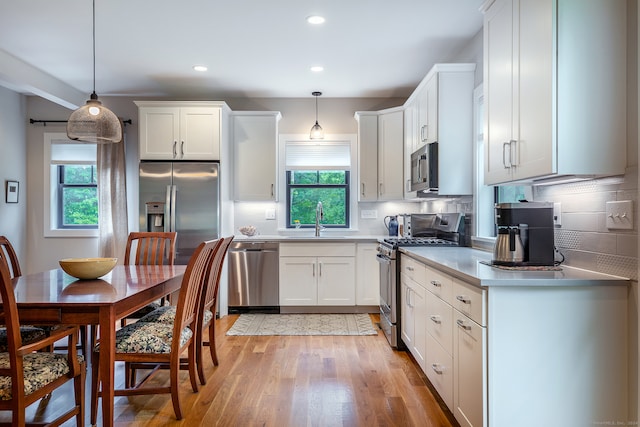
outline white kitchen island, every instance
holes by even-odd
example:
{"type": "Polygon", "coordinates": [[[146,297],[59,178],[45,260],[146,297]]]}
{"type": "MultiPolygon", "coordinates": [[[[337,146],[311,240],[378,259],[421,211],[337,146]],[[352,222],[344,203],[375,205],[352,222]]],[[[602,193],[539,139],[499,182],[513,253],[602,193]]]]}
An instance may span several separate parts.
{"type": "Polygon", "coordinates": [[[604,425],[629,425],[628,415],[627,346],[627,296],[629,281],[623,278],[562,266],[560,271],[524,271],[502,270],[482,263],[492,260],[490,253],[469,248],[402,247],[401,257],[409,257],[419,262],[426,271],[424,286],[428,297],[437,297],[439,311],[431,313],[428,306],[423,319],[414,319],[415,325],[423,325],[426,330],[426,361],[423,368],[428,377],[436,379],[435,390],[453,391],[452,398],[445,401],[461,426],[522,427],[580,427],[604,425]],[[453,336],[451,349],[448,354],[442,331],[443,326],[453,336]],[[445,296],[449,281],[452,289],[450,299],[445,296]],[[429,360],[431,352],[436,359],[429,360]]]}

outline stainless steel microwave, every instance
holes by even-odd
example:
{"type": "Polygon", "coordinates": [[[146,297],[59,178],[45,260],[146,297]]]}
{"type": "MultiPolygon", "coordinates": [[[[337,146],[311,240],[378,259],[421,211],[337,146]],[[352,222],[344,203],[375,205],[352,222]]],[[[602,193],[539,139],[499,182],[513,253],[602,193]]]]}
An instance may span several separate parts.
{"type": "Polygon", "coordinates": [[[425,145],[414,152],[411,156],[411,191],[417,191],[422,193],[429,192],[438,192],[438,143],[434,142],[425,145]]]}

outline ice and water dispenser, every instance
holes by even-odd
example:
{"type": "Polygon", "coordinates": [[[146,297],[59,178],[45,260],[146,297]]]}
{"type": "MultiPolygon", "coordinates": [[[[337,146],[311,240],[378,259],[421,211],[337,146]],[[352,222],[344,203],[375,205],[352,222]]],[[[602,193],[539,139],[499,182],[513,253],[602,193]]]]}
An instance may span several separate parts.
{"type": "Polygon", "coordinates": [[[165,202],[146,202],[146,231],[151,232],[161,232],[165,231],[165,202]]]}

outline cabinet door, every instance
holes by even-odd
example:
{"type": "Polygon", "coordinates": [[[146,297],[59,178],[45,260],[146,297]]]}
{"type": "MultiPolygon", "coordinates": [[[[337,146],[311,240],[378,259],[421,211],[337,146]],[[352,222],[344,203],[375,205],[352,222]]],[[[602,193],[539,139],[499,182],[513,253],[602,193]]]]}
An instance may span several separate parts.
{"type": "Polygon", "coordinates": [[[516,44],[517,48],[513,58],[514,82],[517,89],[514,106],[513,138],[516,142],[512,156],[514,171],[513,179],[523,179],[546,175],[557,172],[553,147],[556,139],[553,133],[553,113],[555,104],[553,82],[555,76],[554,65],[554,56],[557,51],[554,47],[553,0],[521,0],[515,3],[514,18],[517,22],[516,44]]]}
{"type": "Polygon", "coordinates": [[[184,107],[180,109],[180,138],[178,152],[178,158],[184,160],[220,160],[221,109],[214,107],[184,107]]]}
{"type": "Polygon", "coordinates": [[[358,170],[359,176],[358,201],[377,201],[378,187],[378,119],[377,115],[365,115],[358,116],[358,170]]]}
{"type": "Polygon", "coordinates": [[[402,111],[397,111],[393,112],[380,114],[378,118],[378,200],[383,201],[402,200],[404,196],[403,147],[404,146],[403,131],[404,120],[402,111]]]}
{"type": "Polygon", "coordinates": [[[277,125],[278,115],[234,115],[233,121],[234,179],[234,200],[239,201],[276,201],[277,177],[277,125]]]}
{"type": "Polygon", "coordinates": [[[280,305],[285,306],[317,305],[317,266],[315,257],[281,257],[279,261],[279,294],[280,305]]]}
{"type": "Polygon", "coordinates": [[[409,300],[413,309],[414,321],[414,337],[412,351],[413,356],[424,371],[425,369],[426,350],[427,346],[426,341],[427,337],[426,322],[427,317],[426,298],[426,292],[423,287],[413,282],[409,300]]]}
{"type": "Polygon", "coordinates": [[[424,371],[427,377],[444,401],[448,408],[452,407],[454,400],[454,392],[453,388],[454,382],[454,361],[452,356],[445,351],[438,341],[429,334],[427,334],[427,352],[424,371]]]}
{"type": "Polygon", "coordinates": [[[484,178],[487,185],[510,181],[512,168],[510,158],[513,145],[509,142],[513,140],[512,131],[514,118],[512,114],[514,107],[513,103],[515,83],[512,65],[514,53],[513,20],[513,9],[512,0],[497,0],[485,14],[484,23],[484,42],[485,80],[483,84],[485,92],[485,115],[487,126],[485,138],[485,165],[484,178]]]}
{"type": "Polygon", "coordinates": [[[378,245],[375,243],[357,243],[356,266],[356,305],[361,305],[378,306],[380,299],[380,278],[378,262],[376,258],[378,245]]]}
{"type": "Polygon", "coordinates": [[[455,322],[454,331],[454,395],[453,412],[456,419],[462,427],[480,427],[484,425],[483,394],[483,357],[486,329],[480,326],[454,309],[454,318],[455,322]]]}
{"type": "Polygon", "coordinates": [[[408,279],[405,274],[401,274],[401,301],[399,302],[401,306],[401,336],[402,340],[408,349],[413,349],[414,333],[415,328],[414,325],[414,313],[413,308],[410,304],[411,288],[408,283],[410,279],[408,279]]]}
{"type": "Polygon", "coordinates": [[[178,158],[178,144],[180,136],[180,108],[155,107],[139,108],[139,155],[141,160],[172,160],[178,158]]]}
{"type": "Polygon", "coordinates": [[[346,305],[355,305],[355,259],[352,257],[318,257],[317,262],[318,294],[318,305],[327,305],[331,306],[346,305]]]}
{"type": "Polygon", "coordinates": [[[424,133],[424,139],[426,143],[438,142],[438,73],[434,73],[427,83],[425,88],[426,118],[426,125],[424,133]]]}

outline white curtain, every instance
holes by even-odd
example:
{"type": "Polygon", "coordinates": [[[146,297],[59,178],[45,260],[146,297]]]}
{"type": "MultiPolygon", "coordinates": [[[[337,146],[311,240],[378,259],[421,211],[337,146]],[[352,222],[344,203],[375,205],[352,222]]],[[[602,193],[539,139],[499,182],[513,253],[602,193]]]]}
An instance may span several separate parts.
{"type": "Polygon", "coordinates": [[[117,257],[119,264],[123,261],[128,231],[125,162],[125,146],[126,136],[123,128],[123,139],[119,143],[103,144],[97,144],[98,195],[99,207],[99,253],[101,257],[117,257]]]}

